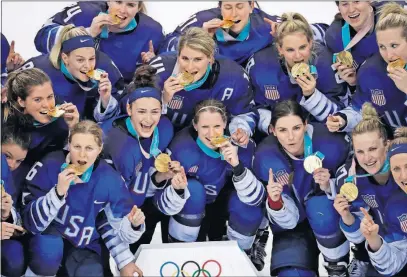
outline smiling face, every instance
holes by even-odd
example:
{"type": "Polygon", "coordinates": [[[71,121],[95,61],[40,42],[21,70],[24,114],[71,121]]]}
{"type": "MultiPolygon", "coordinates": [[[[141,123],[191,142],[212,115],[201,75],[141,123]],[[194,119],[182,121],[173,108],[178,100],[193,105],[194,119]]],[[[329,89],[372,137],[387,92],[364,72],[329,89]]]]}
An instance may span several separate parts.
{"type": "Polygon", "coordinates": [[[24,149],[20,146],[14,143],[9,143],[5,144],[1,144],[1,150],[2,154],[4,154],[6,158],[8,166],[9,167],[11,171],[13,171],[19,167],[26,157],[27,153],[27,149],[24,149]]]}
{"type": "Polygon", "coordinates": [[[398,28],[392,28],[376,32],[377,41],[379,48],[380,53],[384,60],[388,63],[395,61],[400,58],[407,62],[407,39],[403,35],[403,31],[402,26],[398,28]]]}
{"type": "Polygon", "coordinates": [[[154,130],[158,124],[160,120],[161,114],[161,103],[157,99],[149,97],[143,97],[145,98],[140,98],[133,102],[131,105],[127,104],[127,112],[131,119],[132,124],[136,131],[139,136],[144,138],[148,138],[152,136],[154,130]]]}
{"type": "Polygon", "coordinates": [[[91,47],[85,47],[72,50],[68,55],[62,52],[61,57],[68,71],[77,79],[83,82],[89,81],[89,77],[85,74],[90,70],[95,68],[96,63],[96,59],[95,48],[91,47]]]}
{"type": "Polygon", "coordinates": [[[29,90],[29,94],[24,101],[18,97],[18,104],[24,109],[24,113],[29,115],[33,117],[33,119],[40,123],[45,124],[50,122],[51,118],[46,114],[50,108],[55,106],[55,101],[54,94],[52,86],[50,82],[46,82],[41,85],[31,87],[29,90]]]}
{"type": "Polygon", "coordinates": [[[207,56],[203,53],[199,51],[193,49],[187,46],[185,46],[180,52],[178,57],[179,71],[182,72],[186,71],[187,72],[194,76],[194,82],[199,80],[205,75],[208,65],[212,64],[213,58],[207,56]]]}
{"type": "Polygon", "coordinates": [[[296,32],[285,36],[282,40],[281,47],[279,44],[278,47],[279,54],[283,56],[290,70],[294,65],[294,64],[303,62],[304,63],[308,63],[311,56],[312,45],[312,41],[309,41],[304,33],[300,32],[296,32]]]}
{"type": "Polygon", "coordinates": [[[199,113],[198,122],[194,123],[194,127],[198,134],[199,139],[210,149],[214,149],[218,148],[211,144],[211,138],[224,135],[224,131],[226,127],[226,122],[222,119],[222,115],[218,112],[203,111],[199,113]]]}
{"type": "Polygon", "coordinates": [[[110,10],[121,20],[120,24],[114,26],[121,29],[122,29],[126,28],[129,24],[130,22],[136,15],[139,10],[139,2],[137,1],[110,1],[108,2],[109,8],[109,12],[110,10]]]}
{"type": "Polygon", "coordinates": [[[375,174],[379,172],[383,166],[386,160],[387,147],[387,143],[381,138],[379,132],[366,132],[366,133],[354,135],[353,140],[354,150],[356,158],[359,164],[364,170],[370,174],[375,174]]]}
{"type": "Polygon", "coordinates": [[[306,131],[306,125],[299,116],[293,115],[288,115],[282,117],[277,120],[275,125],[272,130],[273,134],[275,135],[282,146],[286,150],[291,154],[295,156],[301,156],[304,152],[304,135],[306,131]]]}
{"type": "Polygon", "coordinates": [[[222,1],[221,6],[221,11],[223,19],[231,20],[236,23],[229,29],[236,33],[240,33],[247,24],[249,20],[250,15],[253,10],[253,2],[245,1],[240,2],[226,1],[222,1]]]}
{"type": "Polygon", "coordinates": [[[80,166],[85,170],[89,168],[96,160],[98,156],[102,151],[102,147],[98,145],[94,135],[87,133],[86,134],[82,133],[77,133],[72,136],[71,141],[69,145],[70,157],[72,164],[80,166]]]}
{"type": "Polygon", "coordinates": [[[390,165],[392,174],[395,181],[404,192],[407,193],[407,153],[401,153],[396,155],[395,155],[390,158],[390,165]]]}
{"type": "Polygon", "coordinates": [[[357,31],[359,31],[365,23],[369,18],[372,13],[372,7],[369,1],[340,1],[338,7],[343,19],[357,31]]]}

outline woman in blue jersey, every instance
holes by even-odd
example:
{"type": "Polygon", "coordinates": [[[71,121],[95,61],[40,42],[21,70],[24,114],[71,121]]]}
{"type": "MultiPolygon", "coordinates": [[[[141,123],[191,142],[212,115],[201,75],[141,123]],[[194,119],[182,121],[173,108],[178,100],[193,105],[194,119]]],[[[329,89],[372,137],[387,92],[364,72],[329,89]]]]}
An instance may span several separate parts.
{"type": "Polygon", "coordinates": [[[302,107],[312,115],[315,121],[325,121],[328,115],[334,113],[347,105],[346,97],[347,89],[345,85],[338,83],[334,73],[330,70],[332,55],[329,50],[314,39],[311,27],[305,18],[300,13],[283,13],[281,22],[276,29],[275,36],[276,47],[268,47],[254,54],[247,64],[246,70],[249,74],[255,95],[255,102],[259,110],[260,120],[258,127],[262,132],[267,133],[271,116],[271,110],[275,104],[284,100],[293,99],[300,103],[302,107]],[[295,69],[293,74],[292,69],[302,63],[310,69],[297,76],[295,69]]]}
{"type": "Polygon", "coordinates": [[[114,116],[118,103],[116,99],[123,89],[124,83],[120,72],[110,58],[105,54],[95,49],[95,45],[92,37],[88,35],[87,31],[82,27],[77,28],[72,25],[68,25],[61,28],[58,38],[50,53],[29,59],[19,70],[24,70],[28,68],[40,68],[48,74],[55,88],[55,92],[60,101],[71,102],[76,105],[81,116],[86,118],[93,119],[99,122],[105,120],[114,116]]]}
{"type": "Polygon", "coordinates": [[[219,49],[219,54],[227,57],[243,65],[247,62],[248,58],[256,52],[271,44],[274,38],[270,35],[270,25],[263,20],[266,18],[275,21],[279,21],[278,16],[271,16],[259,9],[254,7],[254,1],[219,1],[219,7],[201,11],[193,15],[186,21],[177,27],[172,33],[167,36],[162,48],[161,52],[178,50],[178,42],[183,32],[192,27],[201,27],[211,35],[215,40],[219,49]],[[231,26],[225,25],[230,24],[231,26]]]}
{"type": "Polygon", "coordinates": [[[122,74],[126,83],[130,82],[137,67],[144,62],[148,62],[150,58],[154,56],[154,48],[158,49],[164,38],[162,27],[159,23],[147,15],[143,1],[79,1],[75,5],[67,7],[62,11],[55,14],[42,28],[37,34],[35,39],[35,43],[37,50],[43,53],[48,53],[56,42],[61,31],[64,25],[73,24],[78,27],[81,26],[85,27],[88,33],[96,43],[98,50],[102,51],[112,59],[122,74]]]}
{"type": "Polygon", "coordinates": [[[19,201],[21,197],[21,189],[15,186],[12,172],[17,169],[26,156],[30,142],[30,136],[21,130],[18,126],[12,125],[2,126],[2,136],[1,140],[2,144],[1,171],[1,184],[2,188],[1,199],[1,250],[3,254],[1,258],[3,276],[21,276],[25,273],[26,266],[24,246],[24,239],[20,236],[26,231],[20,226],[22,225],[20,213],[20,208],[19,201]]]}
{"type": "Polygon", "coordinates": [[[395,276],[402,269],[407,260],[406,254],[399,255],[399,251],[407,246],[402,241],[403,235],[400,229],[401,222],[397,225],[392,224],[398,218],[394,215],[402,216],[396,207],[397,199],[401,192],[405,196],[391,175],[388,156],[389,142],[387,138],[387,132],[371,104],[366,103],[362,109],[363,120],[358,123],[352,132],[352,139],[355,156],[337,171],[337,189],[338,193],[335,198],[334,207],[341,216],[340,223],[341,228],[348,240],[356,245],[355,257],[349,267],[349,276],[395,276]],[[381,245],[379,235],[392,247],[386,246],[377,253],[381,245]],[[357,192],[353,195],[348,193],[347,186],[357,192]],[[394,258],[392,253],[396,252],[397,259],[394,258]],[[397,243],[402,248],[398,249],[397,243]],[[368,209],[370,215],[366,214],[368,209]]]}
{"type": "MultiPolygon", "coordinates": [[[[119,250],[123,260],[125,255],[129,267],[134,266],[131,252],[125,252],[120,242],[127,244],[135,242],[141,235],[144,230],[144,214],[133,205],[121,176],[103,160],[99,158],[103,145],[101,128],[95,123],[90,121],[82,121],[73,127],[68,137],[69,151],[58,151],[51,153],[34,165],[26,176],[27,188],[23,198],[24,208],[22,214],[24,226],[31,235],[29,243],[28,263],[29,267],[28,271],[37,275],[54,276],[59,272],[63,276],[78,276],[103,275],[103,268],[101,256],[100,235],[104,239],[112,255],[117,256],[119,250]],[[98,217],[102,214],[106,214],[106,224],[101,224],[98,217]],[[103,232],[107,225],[111,228],[110,232],[103,232]]],[[[127,264],[120,264],[119,270],[125,268],[127,264]]],[[[129,276],[133,276],[134,271],[129,276]]]]}
{"type": "Polygon", "coordinates": [[[187,177],[188,186],[180,192],[188,199],[179,210],[172,209],[170,203],[175,200],[174,197],[165,192],[157,194],[155,203],[160,211],[171,216],[169,227],[169,237],[172,242],[180,241],[184,242],[205,241],[207,237],[211,240],[222,240],[225,231],[229,240],[236,240],[240,248],[250,255],[256,232],[261,222],[263,215],[261,207],[266,195],[264,187],[255,177],[251,171],[252,160],[255,146],[253,141],[249,141],[246,148],[238,147],[224,135],[227,124],[227,114],[225,105],[217,100],[209,99],[201,102],[195,107],[194,112],[193,126],[185,128],[176,135],[169,146],[172,159],[178,161],[185,170],[187,177]],[[227,218],[229,222],[226,231],[224,227],[227,218]],[[215,139],[222,139],[224,142],[215,142],[215,139]]]}
{"type": "Polygon", "coordinates": [[[346,273],[349,248],[349,244],[339,230],[339,216],[333,207],[332,193],[335,189],[333,175],[336,170],[345,161],[349,151],[349,145],[345,135],[341,134],[332,135],[324,125],[316,123],[307,124],[306,115],[300,105],[292,100],[286,100],[276,104],[273,110],[270,127],[271,134],[258,145],[253,163],[254,173],[267,187],[269,197],[266,205],[271,227],[273,234],[273,243],[271,263],[271,275],[286,276],[316,276],[318,269],[318,247],[323,255],[325,261],[324,265],[328,272],[328,276],[339,276],[346,273]]]}
{"type": "MultiPolygon", "coordinates": [[[[121,116],[105,123],[103,129],[106,135],[106,140],[104,154],[106,158],[112,161],[113,165],[124,179],[128,188],[128,194],[133,198],[133,203],[142,209],[146,215],[146,231],[138,242],[130,246],[134,254],[140,245],[150,243],[156,226],[165,216],[153,206],[153,197],[156,190],[161,190],[166,181],[174,177],[175,173],[180,171],[180,166],[178,162],[172,160],[165,173],[154,170],[155,162],[166,150],[173,136],[173,126],[166,116],[161,116],[161,91],[156,88],[156,69],[148,65],[143,65],[137,69],[132,83],[127,86],[128,96],[127,107],[127,115],[121,116]]],[[[170,208],[175,209],[186,201],[184,197],[178,196],[170,208]]],[[[170,193],[175,193],[176,185],[167,187],[170,193]]]]}
{"type": "Polygon", "coordinates": [[[376,25],[376,35],[380,53],[378,53],[369,58],[361,67],[358,72],[358,84],[350,106],[327,120],[327,125],[330,131],[341,131],[350,132],[361,119],[360,111],[364,102],[370,102],[375,108],[385,124],[392,129],[407,125],[407,107],[406,103],[407,85],[407,68],[406,64],[407,58],[407,10],[396,3],[387,3],[382,6],[380,10],[380,15],[376,25]]]}
{"type": "Polygon", "coordinates": [[[222,101],[225,105],[230,118],[229,130],[235,141],[243,145],[248,143],[249,137],[253,132],[257,118],[257,113],[252,102],[252,92],[249,79],[243,68],[232,60],[224,58],[215,58],[215,43],[209,34],[201,28],[191,27],[180,38],[178,52],[161,55],[151,60],[150,64],[157,69],[157,73],[160,77],[159,86],[163,91],[163,101],[164,109],[168,117],[174,125],[175,129],[179,130],[184,127],[190,125],[194,115],[193,110],[198,102],[210,98],[222,101]],[[182,80],[184,75],[188,76],[188,83],[182,80]]]}

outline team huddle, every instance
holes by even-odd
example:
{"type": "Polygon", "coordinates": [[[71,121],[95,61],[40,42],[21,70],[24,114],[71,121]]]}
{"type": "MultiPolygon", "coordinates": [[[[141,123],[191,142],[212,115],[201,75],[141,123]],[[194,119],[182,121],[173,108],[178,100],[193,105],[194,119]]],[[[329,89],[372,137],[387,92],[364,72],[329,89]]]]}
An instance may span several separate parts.
{"type": "Polygon", "coordinates": [[[321,253],[328,276],[407,276],[407,1],[335,1],[339,11],[331,25],[308,22],[300,13],[268,14],[254,1],[230,2],[221,0],[217,7],[194,14],[172,32],[164,36],[161,24],[148,16],[142,1],[82,1],[53,15],[36,34],[34,45],[41,55],[25,60],[15,50],[15,44],[1,34],[1,99],[2,103],[1,224],[2,276],[110,276],[109,257],[113,258],[121,276],[143,276],[143,270],[134,263],[134,254],[140,246],[151,242],[156,226],[161,223],[162,243],[234,240],[259,271],[263,270],[266,258],[271,259],[270,276],[318,276],[318,257],[321,253]],[[273,235],[271,254],[265,252],[270,230],[273,235]]]}

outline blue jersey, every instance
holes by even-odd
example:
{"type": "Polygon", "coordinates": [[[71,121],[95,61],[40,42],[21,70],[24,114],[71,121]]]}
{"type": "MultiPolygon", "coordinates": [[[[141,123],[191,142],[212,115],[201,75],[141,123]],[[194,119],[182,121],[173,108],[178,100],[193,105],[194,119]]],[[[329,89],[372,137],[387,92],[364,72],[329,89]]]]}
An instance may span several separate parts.
{"type": "Polygon", "coordinates": [[[250,141],[247,148],[238,148],[238,154],[239,160],[246,169],[246,179],[239,182],[232,180],[232,167],[225,161],[218,157],[214,157],[206,153],[205,147],[202,148],[197,142],[197,135],[194,128],[190,127],[182,130],[175,136],[169,147],[172,160],[179,161],[184,168],[188,177],[197,179],[205,187],[206,195],[206,203],[213,203],[226,183],[233,181],[235,187],[241,200],[250,205],[259,205],[264,200],[266,193],[263,186],[250,171],[252,167],[252,160],[255,148],[254,142],[250,141]],[[245,197],[240,197],[240,190],[245,197]],[[241,183],[243,183],[243,188],[241,188],[241,183]]]}
{"type": "MultiPolygon", "coordinates": [[[[251,134],[257,120],[258,114],[254,107],[252,91],[248,77],[243,68],[233,61],[225,58],[218,58],[213,65],[211,72],[204,84],[200,87],[191,91],[181,90],[175,94],[167,106],[167,116],[172,122],[174,126],[177,130],[187,126],[192,122],[194,109],[197,103],[203,100],[210,99],[214,99],[222,101],[226,107],[231,119],[230,132],[234,133],[238,127],[242,127],[247,133],[251,134]]],[[[177,56],[175,53],[169,53],[155,58],[151,61],[151,65],[157,69],[157,73],[159,77],[159,87],[162,89],[166,80],[177,70],[176,66],[177,56]]]]}
{"type": "MultiPolygon", "coordinates": [[[[126,84],[131,81],[137,66],[142,64],[141,56],[141,52],[148,52],[149,48],[149,42],[151,39],[156,50],[158,49],[164,38],[162,27],[159,23],[150,17],[143,13],[138,13],[135,18],[138,26],[133,30],[120,33],[109,33],[106,39],[98,37],[94,39],[99,50],[107,54],[115,63],[124,77],[126,84]]],[[[50,52],[61,29],[64,25],[71,24],[78,26],[90,27],[93,19],[102,12],[106,12],[108,8],[107,3],[103,1],[83,1],[66,8],[62,11],[57,13],[44,24],[35,37],[35,45],[38,51],[42,53],[46,53],[50,52]]]]}
{"type": "MultiPolygon", "coordinates": [[[[305,208],[305,202],[314,195],[321,195],[325,194],[320,189],[319,185],[314,182],[313,176],[304,170],[304,158],[293,158],[286,153],[273,135],[270,135],[260,143],[256,150],[253,163],[253,167],[255,174],[264,184],[268,184],[269,174],[269,170],[271,167],[276,182],[284,185],[282,197],[288,213],[282,214],[280,219],[274,222],[278,224],[273,227],[273,231],[280,231],[290,225],[290,229],[294,228],[296,224],[303,221],[306,217],[305,208]]],[[[312,152],[319,151],[325,156],[322,163],[323,168],[329,169],[332,177],[339,166],[341,166],[345,161],[349,152],[349,145],[347,136],[342,133],[330,133],[324,125],[315,123],[308,124],[307,133],[312,141],[312,152]]]]}
{"type": "Polygon", "coordinates": [[[121,176],[103,160],[96,160],[89,182],[71,185],[65,198],[60,199],[57,195],[55,187],[58,182],[58,176],[61,171],[61,166],[65,161],[66,152],[58,151],[49,154],[41,161],[36,163],[26,177],[27,183],[27,191],[24,195],[23,203],[25,204],[23,215],[23,222],[27,230],[34,234],[43,233],[50,225],[77,248],[88,248],[100,253],[99,236],[96,230],[96,218],[103,209],[106,214],[109,224],[121,230],[122,218],[129,213],[133,205],[121,176]]]}
{"type": "MultiPolygon", "coordinates": [[[[1,154],[1,184],[4,188],[5,192],[8,193],[11,197],[13,201],[13,205],[11,209],[11,215],[7,221],[8,222],[21,226],[21,217],[19,212],[21,208],[17,204],[20,197],[21,190],[15,186],[13,175],[7,163],[6,156],[3,154],[1,154]]],[[[2,198],[6,195],[1,195],[2,198]]]]}
{"type": "Polygon", "coordinates": [[[361,119],[360,111],[364,102],[370,102],[376,110],[384,123],[392,128],[407,126],[407,103],[406,94],[397,88],[392,79],[387,76],[387,63],[381,58],[380,54],[376,54],[367,60],[361,67],[358,73],[358,81],[356,91],[352,99],[351,106],[346,109],[341,111],[341,113],[346,115],[348,123],[344,131],[351,131],[361,119]]]}
{"type": "Polygon", "coordinates": [[[38,68],[44,71],[50,77],[58,102],[71,102],[76,106],[81,117],[89,117],[94,118],[98,121],[102,121],[114,116],[118,109],[118,101],[112,98],[119,97],[123,90],[124,86],[122,75],[110,58],[105,54],[99,51],[96,51],[96,63],[95,68],[99,68],[107,72],[112,85],[112,89],[111,93],[112,97],[106,110],[103,113],[100,108],[101,104],[96,102],[99,97],[98,88],[98,84],[90,81],[86,83],[78,81],[76,82],[64,75],[64,74],[61,70],[54,67],[49,59],[49,54],[41,55],[30,59],[18,70],[24,70],[32,68],[38,68]],[[90,109],[85,109],[87,101],[91,103],[90,109]],[[93,112],[93,116],[92,113],[91,108],[93,112]]]}
{"type": "Polygon", "coordinates": [[[9,54],[10,48],[10,47],[9,43],[6,37],[1,33],[1,69],[0,67],[1,74],[1,86],[3,87],[5,84],[7,77],[7,71],[6,62],[9,54]]]}
{"type": "MultiPolygon", "coordinates": [[[[303,95],[301,87],[297,83],[289,74],[285,64],[280,60],[276,50],[272,47],[268,47],[258,52],[251,58],[247,64],[246,70],[249,74],[255,95],[254,99],[258,109],[266,110],[274,107],[275,104],[281,101],[291,99],[301,104],[304,109],[311,113],[316,121],[325,121],[328,115],[332,114],[343,108],[347,105],[346,97],[347,93],[347,87],[342,82],[338,82],[338,79],[335,74],[331,69],[332,55],[327,48],[320,46],[317,49],[316,58],[310,63],[315,66],[318,75],[315,92],[312,96],[306,99],[303,95]]],[[[259,111],[261,126],[258,127],[267,131],[272,112],[268,111],[268,116],[264,115],[267,111],[259,111]],[[267,116],[267,120],[263,119],[267,116]]]]}
{"type": "MultiPolygon", "coordinates": [[[[113,121],[106,122],[103,127],[106,137],[104,147],[104,153],[107,159],[112,160],[114,166],[124,179],[132,197],[134,204],[139,207],[142,206],[146,197],[150,197],[153,195],[148,195],[149,189],[151,182],[151,176],[154,172],[154,157],[146,158],[142,153],[140,149],[140,144],[147,153],[152,142],[152,138],[141,139],[139,144],[138,139],[131,135],[127,129],[125,121],[127,116],[117,118],[113,121]]],[[[161,152],[165,151],[173,136],[173,127],[170,121],[164,116],[162,116],[157,126],[159,139],[158,148],[161,152]]]]}
{"type": "MultiPolygon", "coordinates": [[[[369,177],[356,177],[356,183],[358,190],[358,196],[356,200],[351,203],[350,210],[355,217],[355,221],[352,225],[348,226],[340,219],[340,225],[342,230],[350,242],[357,243],[362,243],[365,239],[360,230],[360,223],[363,215],[360,211],[360,207],[366,208],[372,216],[375,223],[379,225],[379,235],[384,239],[383,246],[375,253],[368,251],[372,262],[378,272],[382,274],[391,276],[400,271],[407,263],[407,228],[407,207],[406,205],[407,195],[398,187],[391,175],[385,185],[378,184],[373,177],[369,177]],[[400,251],[405,253],[400,256],[400,251]]],[[[346,179],[354,169],[352,171],[352,160],[350,160],[340,168],[337,173],[337,190],[339,191],[346,179]]],[[[356,175],[362,175],[367,173],[358,165],[356,165],[356,175]]]]}
{"type": "MultiPolygon", "coordinates": [[[[218,34],[214,37],[217,44],[217,52],[221,55],[225,56],[235,61],[240,64],[244,64],[251,55],[272,43],[273,38],[270,34],[271,28],[269,24],[262,18],[267,18],[278,22],[282,20],[277,16],[272,16],[256,8],[255,8],[250,16],[250,28],[245,38],[241,40],[238,40],[230,35],[229,39],[223,35],[218,38],[218,34]]],[[[222,18],[220,8],[212,8],[214,9],[204,10],[199,12],[191,16],[188,20],[181,24],[171,33],[167,35],[164,43],[161,52],[166,52],[178,50],[178,42],[181,34],[191,27],[202,27],[204,23],[215,18],[222,18]]],[[[218,32],[223,32],[220,28],[218,32]]]]}

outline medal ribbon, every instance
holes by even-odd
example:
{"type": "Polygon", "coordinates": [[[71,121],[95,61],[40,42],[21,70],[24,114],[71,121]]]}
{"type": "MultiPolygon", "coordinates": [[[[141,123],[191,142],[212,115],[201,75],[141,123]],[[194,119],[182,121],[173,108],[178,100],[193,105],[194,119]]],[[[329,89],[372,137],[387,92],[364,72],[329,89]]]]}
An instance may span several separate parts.
{"type": "Polygon", "coordinates": [[[198,137],[196,140],[197,143],[199,147],[204,153],[210,157],[217,159],[217,158],[221,158],[221,160],[224,160],[224,156],[220,153],[210,148],[203,143],[198,137]]]}
{"type": "Polygon", "coordinates": [[[52,123],[53,122],[59,119],[59,117],[51,117],[51,118],[50,122],[43,124],[45,123],[41,123],[35,120],[34,121],[33,125],[35,126],[33,127],[40,128],[52,123]]]}
{"type": "MultiPolygon", "coordinates": [[[[137,23],[134,17],[129,23],[123,30],[119,31],[120,33],[123,32],[134,30],[137,26],[137,23]]],[[[100,38],[105,39],[106,39],[110,36],[108,35],[109,31],[107,25],[102,28],[102,32],[100,34],[100,38]]],[[[110,12],[108,11],[106,12],[100,12],[99,15],[102,14],[107,14],[110,12]]]]}
{"type": "Polygon", "coordinates": [[[386,173],[389,171],[390,167],[389,159],[387,158],[385,161],[385,162],[381,169],[377,173],[373,174],[367,174],[357,175],[356,172],[356,164],[354,159],[353,158],[352,163],[350,173],[355,173],[355,174],[348,176],[345,180],[345,182],[355,183],[354,180],[359,177],[368,177],[380,174],[386,173]]]}
{"type": "Polygon", "coordinates": [[[321,152],[317,151],[318,152],[313,153],[313,149],[312,140],[308,133],[305,133],[304,136],[304,159],[308,157],[309,156],[314,155],[323,160],[325,156],[321,152]]]}
{"type": "Polygon", "coordinates": [[[207,79],[211,70],[211,66],[209,63],[208,66],[204,76],[198,81],[190,84],[184,87],[185,92],[186,91],[190,91],[198,88],[204,84],[207,79]]]}
{"type": "Polygon", "coordinates": [[[127,117],[126,121],[126,125],[127,129],[132,136],[136,138],[139,144],[141,152],[146,159],[150,159],[151,155],[154,157],[158,156],[161,152],[158,148],[159,142],[159,134],[158,127],[156,126],[153,132],[153,136],[151,144],[149,153],[146,152],[143,148],[140,142],[139,136],[136,131],[131,121],[130,117],[127,117]]]}
{"type": "MultiPolygon", "coordinates": [[[[94,165],[93,163],[81,176],[80,179],[85,183],[89,182],[90,179],[93,171],[94,165]]],[[[66,162],[67,163],[63,163],[61,167],[61,172],[70,164],[66,162]]],[[[75,185],[74,181],[73,181],[69,184],[71,185],[75,185]]]]}
{"type": "Polygon", "coordinates": [[[248,22],[236,38],[233,37],[223,29],[222,28],[218,28],[215,33],[215,34],[217,41],[221,42],[232,41],[243,41],[247,39],[249,35],[251,26],[250,17],[248,21],[248,22]]]}

